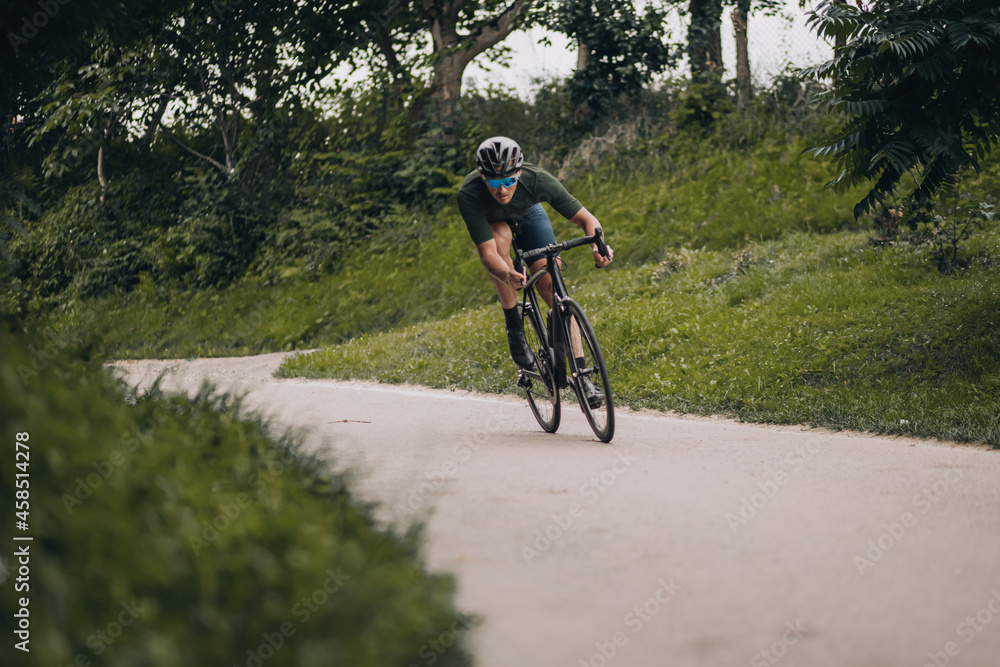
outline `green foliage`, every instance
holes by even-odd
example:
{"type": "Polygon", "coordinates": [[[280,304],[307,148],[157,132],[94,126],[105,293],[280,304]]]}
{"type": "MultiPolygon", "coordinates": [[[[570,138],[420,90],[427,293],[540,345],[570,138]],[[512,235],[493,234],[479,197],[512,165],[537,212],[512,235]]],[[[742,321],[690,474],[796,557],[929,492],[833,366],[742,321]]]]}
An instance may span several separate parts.
{"type": "Polygon", "coordinates": [[[550,22],[555,29],[578,41],[589,52],[584,66],[576,70],[568,83],[570,97],[574,105],[587,104],[592,115],[588,118],[589,124],[599,120],[605,115],[608,106],[623,95],[634,97],[651,81],[653,76],[675,65],[680,55],[677,47],[667,43],[666,11],[650,6],[640,15],[632,4],[605,0],[568,0],[559,6],[550,22]]]}
{"type": "Polygon", "coordinates": [[[974,231],[983,229],[995,221],[994,205],[987,201],[974,201],[969,192],[954,195],[950,206],[934,204],[923,207],[909,216],[907,222],[912,229],[918,230],[917,240],[927,243],[931,249],[931,259],[943,274],[955,274],[969,268],[970,262],[962,253],[965,249],[963,245],[972,235],[974,231]]]}
{"type": "MultiPolygon", "coordinates": [[[[312,196],[309,182],[298,182],[289,174],[322,149],[328,135],[316,112],[329,92],[317,92],[315,82],[368,47],[367,3],[317,2],[196,2],[171,0],[151,6],[143,1],[120,7],[116,16],[97,11],[93,20],[85,20],[62,57],[32,51],[21,64],[35,72],[44,63],[49,69],[35,82],[13,78],[20,94],[33,90],[31,102],[20,100],[5,121],[5,163],[20,162],[45,178],[44,214],[7,216],[5,227],[15,224],[39,233],[32,243],[16,244],[17,278],[36,300],[70,299],[112,289],[128,292],[143,272],[186,289],[225,285],[243,274],[257,257],[260,244],[281,235],[293,206],[312,196]],[[95,177],[103,185],[98,198],[95,177]]],[[[357,196],[330,210],[333,218],[359,204],[357,196]]],[[[307,254],[286,261],[283,257],[266,267],[278,272],[307,254]]],[[[59,11],[73,17],[88,1],[59,11]]],[[[342,200],[341,193],[327,193],[327,200],[342,200]]],[[[345,234],[359,228],[348,219],[345,234]]],[[[385,189],[377,182],[368,191],[385,189]]]]}
{"type": "Polygon", "coordinates": [[[484,138],[500,135],[514,137],[527,155],[531,157],[530,161],[555,171],[562,160],[584,134],[583,128],[573,124],[574,105],[570,97],[569,84],[561,79],[541,82],[531,102],[524,101],[502,86],[480,91],[474,87],[464,93],[461,104],[464,126],[460,148],[466,171],[475,169],[474,158],[476,148],[484,138]]]}
{"type": "MultiPolygon", "coordinates": [[[[12,335],[5,327],[0,333],[0,401],[4,406],[0,419],[13,458],[15,433],[28,432],[30,452],[31,620],[33,661],[48,665],[79,664],[77,656],[114,667],[139,664],[161,667],[200,664],[247,665],[263,657],[267,665],[403,665],[424,661],[421,647],[449,632],[463,633],[469,622],[452,606],[455,585],[451,577],[426,574],[418,560],[416,533],[404,537],[376,528],[368,507],[351,498],[346,473],[332,473],[329,464],[305,455],[293,435],[272,436],[269,426],[240,407],[240,401],[204,390],[194,399],[125,393],[96,363],[59,332],[12,335]]],[[[438,657],[438,664],[454,666],[470,664],[461,642],[438,657]]],[[[0,495],[13,505],[14,475],[0,478],[0,495]]],[[[4,595],[0,610],[9,619],[15,611],[15,596],[4,595]]],[[[12,665],[13,642],[6,642],[4,663],[12,665]]],[[[12,523],[4,531],[8,543],[12,523]]]]}
{"type": "Polygon", "coordinates": [[[22,221],[29,215],[38,215],[40,208],[23,190],[12,175],[8,174],[0,180],[0,260],[2,260],[0,274],[13,274],[18,267],[18,262],[12,256],[10,252],[10,242],[16,235],[26,239],[30,236],[22,221]]]}
{"type": "Polygon", "coordinates": [[[69,289],[73,296],[84,298],[109,290],[128,291],[136,284],[140,273],[151,269],[163,261],[161,241],[171,224],[170,213],[177,207],[177,197],[170,183],[155,183],[155,176],[135,174],[112,182],[103,194],[97,185],[83,185],[71,187],[55,209],[41,212],[35,220],[25,215],[22,219],[31,231],[30,237],[15,238],[11,243],[12,252],[20,261],[13,274],[36,299],[47,300],[69,289]]]}
{"type": "Polygon", "coordinates": [[[709,81],[703,82],[692,81],[682,88],[679,94],[679,104],[671,113],[671,120],[679,126],[684,127],[700,126],[705,129],[715,122],[733,113],[736,108],[735,101],[729,91],[717,78],[707,77],[709,81]]]}
{"type": "Polygon", "coordinates": [[[840,41],[830,61],[804,71],[811,76],[833,79],[832,108],[848,117],[838,133],[823,145],[812,149],[814,155],[836,157],[842,172],[831,184],[857,184],[874,182],[866,196],[855,206],[855,218],[894,193],[901,179],[910,172],[917,183],[913,196],[918,205],[929,200],[943,186],[954,185],[957,176],[969,166],[977,170],[1000,136],[1000,88],[995,84],[1000,73],[1000,9],[994,0],[888,0],[860,9],[844,2],[825,2],[808,20],[820,36],[840,41]]]}

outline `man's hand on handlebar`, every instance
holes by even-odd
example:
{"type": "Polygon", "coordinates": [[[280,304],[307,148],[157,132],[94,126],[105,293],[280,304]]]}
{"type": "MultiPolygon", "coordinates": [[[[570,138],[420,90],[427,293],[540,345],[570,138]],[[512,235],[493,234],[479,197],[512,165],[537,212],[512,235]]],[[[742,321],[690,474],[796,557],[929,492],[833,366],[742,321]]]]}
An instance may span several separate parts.
{"type": "Polygon", "coordinates": [[[522,289],[526,281],[526,276],[513,269],[510,269],[506,278],[505,283],[516,290],[522,289]]]}
{"type": "Polygon", "coordinates": [[[604,268],[612,262],[613,258],[613,249],[609,246],[605,246],[607,251],[607,258],[601,254],[597,244],[591,244],[592,251],[597,268],[604,268]]]}

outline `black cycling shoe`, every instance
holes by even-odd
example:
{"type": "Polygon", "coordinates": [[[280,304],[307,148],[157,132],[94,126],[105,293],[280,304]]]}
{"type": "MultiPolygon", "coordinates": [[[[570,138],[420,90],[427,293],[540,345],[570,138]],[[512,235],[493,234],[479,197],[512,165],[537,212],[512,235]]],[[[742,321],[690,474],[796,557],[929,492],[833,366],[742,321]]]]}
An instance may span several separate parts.
{"type": "Polygon", "coordinates": [[[507,337],[512,359],[519,367],[530,370],[534,368],[535,358],[528,345],[523,329],[515,331],[507,331],[507,337]]]}
{"type": "Polygon", "coordinates": [[[591,380],[587,375],[580,378],[581,389],[584,395],[583,398],[586,399],[591,409],[598,409],[604,402],[605,396],[591,380]]]}

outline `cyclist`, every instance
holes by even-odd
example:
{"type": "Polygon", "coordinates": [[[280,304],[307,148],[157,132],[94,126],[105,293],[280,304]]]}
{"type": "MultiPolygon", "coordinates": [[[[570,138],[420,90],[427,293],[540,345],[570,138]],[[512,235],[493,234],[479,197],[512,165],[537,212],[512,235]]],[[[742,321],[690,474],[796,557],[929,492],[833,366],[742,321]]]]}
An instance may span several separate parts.
{"type": "MultiPolygon", "coordinates": [[[[499,136],[484,140],[477,149],[476,158],[477,169],[466,176],[457,194],[458,206],[481,260],[495,287],[503,310],[510,353],[515,363],[522,368],[532,369],[534,357],[527,343],[517,305],[516,291],[525,284],[526,276],[515,270],[510,254],[513,226],[517,232],[516,246],[525,252],[555,243],[554,230],[540,202],[548,202],[558,213],[581,227],[589,237],[601,226],[597,218],[572,197],[558,180],[543,168],[525,162],[519,145],[510,138],[499,136]]],[[[595,408],[603,402],[603,394],[586,376],[583,381],[586,400],[595,408]]],[[[551,309],[552,305],[552,279],[546,274],[537,283],[538,291],[551,309]]],[[[596,266],[605,267],[613,260],[613,250],[608,246],[608,257],[601,256],[595,243],[591,245],[596,266]]],[[[583,357],[578,335],[573,331],[574,355],[583,357]]],[[[533,273],[545,266],[545,258],[539,258],[529,268],[533,273]]]]}

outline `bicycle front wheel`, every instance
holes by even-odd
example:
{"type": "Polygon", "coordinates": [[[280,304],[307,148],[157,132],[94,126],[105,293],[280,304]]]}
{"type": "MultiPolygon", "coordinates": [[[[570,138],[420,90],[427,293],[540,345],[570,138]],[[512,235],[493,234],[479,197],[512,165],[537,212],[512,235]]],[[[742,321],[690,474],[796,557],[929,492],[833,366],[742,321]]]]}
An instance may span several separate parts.
{"type": "Polygon", "coordinates": [[[533,293],[525,295],[522,307],[522,321],[526,338],[536,360],[534,372],[522,372],[522,377],[527,380],[526,386],[521,384],[533,414],[544,431],[554,433],[559,427],[561,413],[559,392],[556,387],[552,360],[547,341],[546,331],[536,297],[533,293]]]}
{"type": "Polygon", "coordinates": [[[605,362],[593,328],[579,304],[573,301],[567,301],[564,315],[569,325],[571,335],[573,339],[567,367],[571,370],[571,381],[578,398],[581,408],[596,436],[603,442],[610,442],[614,434],[614,416],[612,392],[605,362]],[[592,395],[588,397],[583,386],[583,378],[589,378],[601,393],[600,397],[592,395]],[[582,363],[578,358],[582,351],[582,363]],[[578,340],[575,332],[579,332],[578,340]]]}

